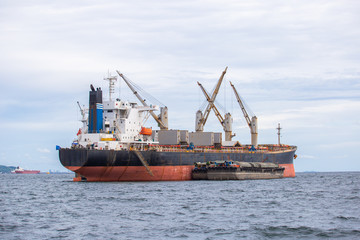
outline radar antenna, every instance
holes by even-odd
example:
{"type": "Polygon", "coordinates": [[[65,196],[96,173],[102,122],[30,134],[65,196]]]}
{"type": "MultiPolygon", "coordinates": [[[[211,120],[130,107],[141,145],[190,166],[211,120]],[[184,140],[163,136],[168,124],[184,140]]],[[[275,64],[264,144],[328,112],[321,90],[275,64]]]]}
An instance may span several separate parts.
{"type": "Polygon", "coordinates": [[[280,130],[283,128],[280,127],[280,123],[278,123],[278,128],[276,128],[278,131],[277,136],[278,134],[278,145],[281,146],[280,139],[281,135],[280,134],[280,130]]]}
{"type": "Polygon", "coordinates": [[[112,97],[111,99],[112,94],[116,93],[115,92],[115,83],[117,80],[117,76],[111,76],[109,71],[108,76],[109,77],[104,78],[104,80],[109,81],[109,101],[112,101],[112,97]]]}

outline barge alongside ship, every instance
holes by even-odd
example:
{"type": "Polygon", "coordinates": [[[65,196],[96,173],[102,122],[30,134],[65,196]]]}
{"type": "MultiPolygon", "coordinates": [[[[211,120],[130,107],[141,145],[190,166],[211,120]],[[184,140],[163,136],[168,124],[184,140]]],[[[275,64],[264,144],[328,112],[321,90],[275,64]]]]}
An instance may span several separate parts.
{"type": "Polygon", "coordinates": [[[192,171],[192,179],[195,180],[247,180],[270,179],[274,179],[283,178],[284,168],[279,166],[278,164],[270,163],[266,163],[256,162],[252,163],[248,162],[224,161],[217,161],[213,162],[209,162],[205,163],[201,162],[195,163],[195,167],[192,171]]]}
{"type": "MultiPolygon", "coordinates": [[[[91,90],[89,94],[89,110],[81,108],[83,127],[78,131],[77,138],[73,142],[70,148],[57,147],[62,165],[75,173],[74,181],[170,181],[191,180],[195,162],[203,163],[231,159],[232,161],[253,163],[258,162],[277,164],[284,169],[283,177],[295,177],[295,172],[293,162],[295,155],[296,147],[280,144],[273,144],[257,145],[257,120],[255,116],[246,118],[251,131],[251,145],[242,145],[236,141],[232,141],[232,118],[228,112],[223,119],[213,103],[225,73],[226,68],[217,84],[215,89],[211,95],[205,95],[206,92],[200,84],[209,104],[204,113],[197,111],[196,132],[190,132],[186,130],[168,130],[168,121],[167,108],[154,105],[148,105],[139,94],[139,90],[135,89],[135,85],[122,74],[118,73],[144,106],[140,106],[136,103],[112,98],[116,77],[109,77],[104,80],[109,80],[109,101],[102,101],[102,89],[91,86],[91,90]],[[225,141],[222,140],[222,133],[204,132],[203,127],[211,110],[213,110],[223,126],[225,133],[225,141]],[[150,115],[154,118],[160,127],[160,131],[149,128],[145,128],[143,124],[150,115]],[[156,110],[160,110],[160,115],[154,115],[156,110]]],[[[243,106],[234,86],[232,85],[240,106],[243,106]]],[[[242,108],[245,116],[246,110],[242,108]]]]}

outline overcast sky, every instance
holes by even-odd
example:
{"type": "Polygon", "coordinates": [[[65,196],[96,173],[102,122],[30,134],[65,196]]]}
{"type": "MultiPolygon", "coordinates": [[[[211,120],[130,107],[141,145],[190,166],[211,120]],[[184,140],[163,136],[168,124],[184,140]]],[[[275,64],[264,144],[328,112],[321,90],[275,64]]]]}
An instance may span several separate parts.
{"type": "MultiPolygon", "coordinates": [[[[250,143],[250,134],[228,82],[232,81],[247,104],[259,119],[259,143],[277,143],[276,127],[279,122],[283,126],[281,142],[298,146],[298,157],[295,161],[295,171],[360,171],[359,151],[360,147],[360,1],[316,1],[312,0],[274,1],[185,1],[73,1],[0,0],[0,81],[1,85],[0,104],[0,164],[43,170],[64,170],[59,161],[54,145],[70,146],[81,124],[76,101],[87,104],[90,82],[106,91],[107,86],[103,78],[109,71],[113,72],[117,69],[169,107],[169,128],[194,130],[196,112],[205,100],[196,82],[201,82],[208,91],[212,90],[225,66],[229,67],[217,100],[225,111],[230,111],[234,118],[234,130],[240,143],[250,143]]],[[[222,131],[221,126],[212,112],[205,131],[222,131]]],[[[116,90],[123,98],[135,99],[123,83],[116,90]]],[[[155,125],[152,121],[148,121],[148,126],[155,125]]]]}

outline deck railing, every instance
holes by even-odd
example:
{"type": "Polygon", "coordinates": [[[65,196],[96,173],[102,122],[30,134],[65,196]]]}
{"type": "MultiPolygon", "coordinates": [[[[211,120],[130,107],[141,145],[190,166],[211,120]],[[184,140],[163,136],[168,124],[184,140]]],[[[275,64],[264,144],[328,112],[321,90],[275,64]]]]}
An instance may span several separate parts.
{"type": "Polygon", "coordinates": [[[205,147],[199,146],[192,149],[188,148],[179,146],[181,145],[150,145],[148,149],[145,150],[153,150],[161,152],[193,152],[216,153],[264,153],[275,152],[284,151],[282,152],[290,151],[296,149],[296,147],[294,146],[282,145],[281,146],[277,145],[265,145],[258,147],[255,151],[250,147],[252,146],[232,147],[226,147],[216,148],[207,146],[205,147]]]}

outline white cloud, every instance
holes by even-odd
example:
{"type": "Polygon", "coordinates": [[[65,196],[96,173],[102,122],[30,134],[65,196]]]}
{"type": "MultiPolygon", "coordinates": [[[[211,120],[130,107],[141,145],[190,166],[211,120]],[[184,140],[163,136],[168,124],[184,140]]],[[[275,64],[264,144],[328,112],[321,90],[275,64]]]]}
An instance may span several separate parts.
{"type": "Polygon", "coordinates": [[[50,153],[50,150],[46,148],[37,148],[37,151],[41,153],[50,153]]]}
{"type": "Polygon", "coordinates": [[[338,141],[340,142],[333,143],[319,144],[319,147],[325,149],[343,149],[343,150],[347,148],[356,149],[360,149],[360,141],[338,141]]]}
{"type": "Polygon", "coordinates": [[[277,122],[289,124],[287,127],[298,128],[308,128],[329,127],[332,125],[340,125],[340,123],[347,123],[349,127],[357,125],[355,118],[356,119],[359,113],[354,109],[360,109],[360,101],[342,100],[338,100],[309,101],[272,102],[270,101],[265,104],[269,107],[259,119],[259,128],[264,129],[273,128],[277,122]],[[275,111],[272,114],[271,111],[275,111]]]}
{"type": "Polygon", "coordinates": [[[306,159],[314,159],[317,157],[310,155],[300,155],[297,157],[301,158],[306,159]]]}
{"type": "Polygon", "coordinates": [[[49,122],[45,121],[43,122],[39,121],[35,122],[1,122],[2,126],[0,128],[1,129],[5,130],[10,129],[15,129],[18,131],[26,131],[30,132],[37,131],[45,131],[51,133],[51,131],[55,132],[73,129],[77,127],[76,126],[80,125],[74,120],[75,121],[59,122],[49,122]]]}

